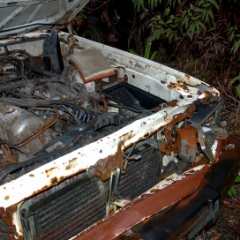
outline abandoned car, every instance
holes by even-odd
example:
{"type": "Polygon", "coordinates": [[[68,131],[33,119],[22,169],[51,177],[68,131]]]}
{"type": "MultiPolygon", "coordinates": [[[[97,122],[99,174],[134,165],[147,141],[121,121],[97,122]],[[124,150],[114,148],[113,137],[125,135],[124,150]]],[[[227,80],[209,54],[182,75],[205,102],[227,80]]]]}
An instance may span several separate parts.
{"type": "Polygon", "coordinates": [[[5,240],[16,239],[33,240],[98,239],[191,239],[202,227],[215,221],[218,215],[220,202],[237,170],[239,152],[237,140],[230,137],[221,124],[221,113],[222,97],[216,89],[193,77],[158,63],[85,39],[57,30],[67,25],[71,34],[70,20],[89,1],[85,0],[13,1],[0,1],[0,149],[0,239],[5,240]]]}

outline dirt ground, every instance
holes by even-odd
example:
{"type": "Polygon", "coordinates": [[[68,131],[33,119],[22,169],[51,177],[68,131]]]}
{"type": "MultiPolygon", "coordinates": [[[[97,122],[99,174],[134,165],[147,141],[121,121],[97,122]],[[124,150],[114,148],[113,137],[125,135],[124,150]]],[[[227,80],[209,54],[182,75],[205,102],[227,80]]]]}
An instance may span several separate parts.
{"type": "Polygon", "coordinates": [[[232,197],[227,196],[222,203],[220,210],[220,214],[218,219],[215,225],[214,225],[210,228],[205,228],[201,230],[197,236],[195,236],[194,240],[240,240],[240,183],[235,183],[234,187],[236,191],[236,196],[232,197]]]}

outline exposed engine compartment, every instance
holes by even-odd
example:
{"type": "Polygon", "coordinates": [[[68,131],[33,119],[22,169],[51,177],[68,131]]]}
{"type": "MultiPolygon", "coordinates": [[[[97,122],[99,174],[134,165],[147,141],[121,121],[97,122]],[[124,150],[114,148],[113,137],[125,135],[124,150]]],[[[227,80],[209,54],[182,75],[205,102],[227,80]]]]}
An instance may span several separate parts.
{"type": "MultiPolygon", "coordinates": [[[[1,84],[0,91],[1,95],[0,104],[0,110],[1,120],[0,124],[1,148],[1,157],[0,166],[4,167],[14,163],[22,163],[22,166],[32,165],[37,159],[73,146],[82,146],[111,133],[131,122],[142,117],[150,115],[154,112],[167,106],[164,100],[126,83],[124,79],[120,79],[114,76],[104,80],[101,78],[96,82],[92,82],[85,84],[77,73],[76,66],[72,65],[72,61],[65,61],[66,66],[63,69],[63,60],[57,33],[53,31],[52,35],[44,40],[43,47],[43,57],[32,56],[24,50],[11,50],[5,49],[6,52],[0,55],[1,77],[1,84]],[[108,85],[111,87],[104,90],[104,85],[108,85]]],[[[103,56],[102,61],[108,61],[103,56]]],[[[94,54],[99,53],[96,50],[94,54]]]]}
{"type": "MultiPolygon", "coordinates": [[[[217,138],[226,139],[227,135],[216,123],[219,117],[219,107],[222,102],[209,93],[210,88],[198,83],[199,88],[190,86],[177,79],[178,87],[173,84],[171,76],[160,81],[162,91],[157,95],[150,92],[150,85],[138,87],[139,82],[132,83],[137,75],[135,69],[127,75],[122,73],[125,67],[120,64],[114,65],[110,55],[107,59],[99,50],[81,49],[70,36],[67,44],[61,38],[61,46],[57,33],[53,32],[42,40],[41,54],[31,54],[26,50],[19,50],[15,45],[9,50],[6,43],[5,52],[0,54],[0,163],[0,180],[2,185],[22,179],[28,183],[38,174],[44,182],[36,191],[34,186],[30,186],[34,191],[22,198],[14,214],[24,239],[68,239],[100,220],[114,213],[173,173],[181,174],[205,156],[212,162],[217,155],[217,138]],[[204,98],[195,99],[194,103],[192,94],[197,93],[204,98]],[[53,165],[47,169],[44,168],[48,163],[53,165]],[[186,101],[181,105],[179,100],[186,101]],[[123,134],[118,132],[124,128],[123,134]],[[77,163],[78,157],[81,164],[77,163]]],[[[157,88],[151,91],[159,92],[157,88]]]]}

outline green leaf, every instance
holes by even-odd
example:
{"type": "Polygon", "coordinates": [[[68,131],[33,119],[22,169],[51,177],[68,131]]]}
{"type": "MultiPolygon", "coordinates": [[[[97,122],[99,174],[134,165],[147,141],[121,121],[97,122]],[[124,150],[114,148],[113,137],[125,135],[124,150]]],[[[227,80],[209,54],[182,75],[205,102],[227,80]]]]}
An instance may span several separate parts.
{"type": "Polygon", "coordinates": [[[150,58],[150,60],[154,61],[154,60],[156,56],[157,51],[154,51],[150,58]]]}
{"type": "Polygon", "coordinates": [[[144,4],[143,0],[132,0],[133,5],[135,9],[135,10],[139,12],[140,10],[144,8],[144,4]]]}
{"type": "Polygon", "coordinates": [[[233,197],[232,193],[229,189],[227,194],[229,197],[233,197]]]}
{"type": "Polygon", "coordinates": [[[185,28],[187,29],[189,21],[189,18],[187,16],[185,19],[185,28]]]}
{"type": "Polygon", "coordinates": [[[240,83],[236,88],[237,94],[240,99],[240,83]]]}
{"type": "Polygon", "coordinates": [[[214,5],[217,10],[219,9],[219,6],[215,0],[208,0],[208,2],[209,2],[213,5],[214,5]]]}
{"type": "Polygon", "coordinates": [[[198,22],[201,27],[204,31],[206,31],[206,27],[205,26],[202,22],[198,22]]]}
{"type": "Polygon", "coordinates": [[[149,58],[151,47],[151,43],[149,43],[151,42],[147,43],[146,48],[145,46],[144,58],[150,59],[149,58]]]}
{"type": "Polygon", "coordinates": [[[230,189],[230,190],[232,193],[232,195],[236,195],[236,191],[234,187],[232,186],[230,189]]]}
{"type": "Polygon", "coordinates": [[[170,12],[170,7],[166,8],[167,9],[163,12],[165,13],[163,14],[168,16],[170,12]]]}
{"type": "Polygon", "coordinates": [[[202,21],[204,21],[206,17],[207,13],[207,10],[205,9],[203,10],[202,11],[202,21]]]}
{"type": "Polygon", "coordinates": [[[236,31],[232,31],[229,37],[228,38],[229,41],[231,42],[233,39],[235,32],[236,31]]]}
{"type": "Polygon", "coordinates": [[[209,10],[209,15],[211,18],[213,22],[214,20],[214,16],[212,10],[209,10]]]}
{"type": "Polygon", "coordinates": [[[240,183],[240,177],[238,176],[237,176],[234,181],[236,183],[240,183]]]}
{"type": "Polygon", "coordinates": [[[132,54],[137,55],[137,54],[134,50],[130,49],[129,52],[132,54]]]}
{"type": "Polygon", "coordinates": [[[240,72],[239,75],[235,77],[230,81],[229,86],[230,86],[236,82],[236,81],[240,81],[240,72]]]}
{"type": "Polygon", "coordinates": [[[234,56],[238,50],[240,46],[240,40],[238,40],[238,41],[234,43],[233,47],[232,47],[230,52],[233,53],[234,56]]]}
{"type": "Polygon", "coordinates": [[[166,36],[168,39],[172,31],[171,29],[167,29],[166,32],[166,36]]]}
{"type": "Polygon", "coordinates": [[[164,26],[167,24],[165,23],[162,19],[158,21],[158,23],[164,26]]]}
{"type": "Polygon", "coordinates": [[[193,36],[195,32],[195,26],[192,24],[191,24],[188,30],[191,41],[193,38],[193,36]]]}
{"type": "Polygon", "coordinates": [[[174,20],[170,19],[165,23],[168,24],[169,24],[173,22],[173,21],[174,20]]]}
{"type": "Polygon", "coordinates": [[[186,17],[184,16],[187,15],[187,11],[185,9],[182,13],[182,18],[186,17]]]}

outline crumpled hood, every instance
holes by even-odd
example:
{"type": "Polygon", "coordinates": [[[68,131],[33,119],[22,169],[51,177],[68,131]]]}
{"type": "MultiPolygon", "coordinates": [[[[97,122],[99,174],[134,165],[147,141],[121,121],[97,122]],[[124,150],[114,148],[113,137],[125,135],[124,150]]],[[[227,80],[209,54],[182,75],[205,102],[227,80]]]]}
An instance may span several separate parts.
{"type": "Polygon", "coordinates": [[[0,0],[0,38],[11,37],[20,34],[32,31],[50,29],[55,28],[59,28],[65,25],[87,4],[89,0],[33,0],[29,1],[25,0],[19,0],[15,1],[11,0],[0,0]]]}

